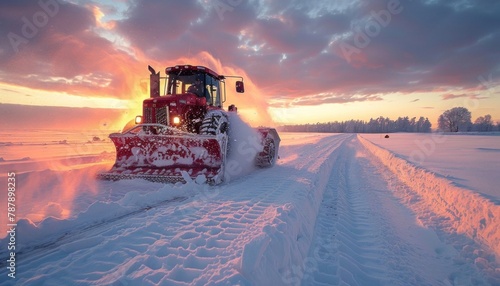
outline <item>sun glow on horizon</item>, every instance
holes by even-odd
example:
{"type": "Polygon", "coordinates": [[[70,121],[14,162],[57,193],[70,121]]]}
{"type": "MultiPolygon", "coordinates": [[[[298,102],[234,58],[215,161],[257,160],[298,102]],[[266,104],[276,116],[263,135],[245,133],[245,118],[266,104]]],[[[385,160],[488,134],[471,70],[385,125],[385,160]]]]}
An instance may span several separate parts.
{"type": "Polygon", "coordinates": [[[2,91],[0,95],[0,102],[6,104],[13,104],[37,106],[77,107],[120,109],[128,109],[130,106],[130,101],[126,100],[108,97],[95,97],[74,95],[62,92],[42,90],[2,83],[0,83],[0,90],[2,91]]]}

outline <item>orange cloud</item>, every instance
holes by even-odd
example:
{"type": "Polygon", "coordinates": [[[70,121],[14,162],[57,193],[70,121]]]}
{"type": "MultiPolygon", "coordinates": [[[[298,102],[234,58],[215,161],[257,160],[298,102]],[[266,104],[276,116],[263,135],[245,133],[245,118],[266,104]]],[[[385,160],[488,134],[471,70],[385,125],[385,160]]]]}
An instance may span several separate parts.
{"type": "Polygon", "coordinates": [[[109,30],[111,30],[115,28],[116,27],[116,23],[115,21],[103,22],[102,20],[105,15],[99,7],[95,5],[91,5],[90,7],[91,7],[93,13],[96,20],[96,26],[102,28],[109,30]]]}

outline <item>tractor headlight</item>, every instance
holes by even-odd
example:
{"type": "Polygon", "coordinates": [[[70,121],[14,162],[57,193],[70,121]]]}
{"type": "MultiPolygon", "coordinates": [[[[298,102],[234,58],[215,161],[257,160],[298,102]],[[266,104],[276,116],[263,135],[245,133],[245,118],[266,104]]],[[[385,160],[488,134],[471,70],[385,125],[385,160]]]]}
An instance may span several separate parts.
{"type": "Polygon", "coordinates": [[[180,118],[176,116],[176,117],[173,118],[173,124],[177,125],[178,124],[180,123],[180,118]]]}
{"type": "Polygon", "coordinates": [[[135,120],[135,124],[141,124],[142,122],[142,116],[136,116],[135,120]]]}

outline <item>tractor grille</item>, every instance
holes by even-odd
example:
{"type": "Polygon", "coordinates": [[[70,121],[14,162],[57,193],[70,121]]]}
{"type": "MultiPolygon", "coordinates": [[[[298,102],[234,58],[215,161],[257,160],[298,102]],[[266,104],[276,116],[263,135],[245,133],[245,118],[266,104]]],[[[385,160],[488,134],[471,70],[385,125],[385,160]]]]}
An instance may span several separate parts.
{"type": "Polygon", "coordinates": [[[153,122],[152,109],[151,107],[144,107],[144,123],[151,123],[153,122]]]}
{"type": "Polygon", "coordinates": [[[156,123],[160,124],[169,125],[168,118],[168,106],[160,108],[158,108],[156,110],[156,123]]]}

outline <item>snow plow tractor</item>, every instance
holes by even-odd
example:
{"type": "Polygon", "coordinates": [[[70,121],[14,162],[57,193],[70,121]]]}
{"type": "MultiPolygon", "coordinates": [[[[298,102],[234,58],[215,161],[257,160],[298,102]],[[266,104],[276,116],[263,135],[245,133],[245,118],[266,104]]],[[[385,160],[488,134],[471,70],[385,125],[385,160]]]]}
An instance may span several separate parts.
{"type": "MultiPolygon", "coordinates": [[[[97,177],[107,180],[115,180],[141,178],[152,181],[173,183],[199,179],[210,184],[219,184],[224,181],[226,161],[232,141],[230,117],[236,115],[237,109],[234,105],[230,105],[227,111],[223,109],[223,104],[226,100],[226,78],[236,78],[236,92],[244,93],[243,77],[237,76],[228,76],[220,75],[205,66],[179,65],[166,68],[166,76],[162,77],[150,65],[150,97],[143,101],[143,116],[137,116],[132,126],[127,127],[120,133],[115,133],[108,135],[116,147],[116,160],[113,166],[108,172],[100,173],[97,177]]],[[[261,167],[270,167],[276,162],[280,140],[278,133],[274,128],[260,128],[255,129],[260,144],[254,159],[254,165],[261,167]]]]}

